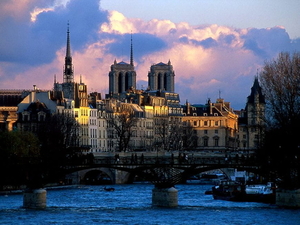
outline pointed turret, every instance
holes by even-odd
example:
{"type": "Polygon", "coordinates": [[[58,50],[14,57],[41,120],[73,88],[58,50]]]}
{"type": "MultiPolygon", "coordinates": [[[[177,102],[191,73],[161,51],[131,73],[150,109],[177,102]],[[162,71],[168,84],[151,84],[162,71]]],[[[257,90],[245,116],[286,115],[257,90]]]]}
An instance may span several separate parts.
{"type": "Polygon", "coordinates": [[[262,90],[259,84],[258,77],[256,76],[252,87],[251,89],[251,93],[249,97],[248,95],[248,103],[260,103],[265,104],[265,99],[263,93],[262,95],[262,90]]]}
{"type": "Polygon", "coordinates": [[[67,37],[67,41],[66,54],[65,59],[64,76],[64,83],[72,83],[73,81],[73,69],[71,53],[70,44],[70,35],[69,28],[69,24],[68,22],[67,37]]]}

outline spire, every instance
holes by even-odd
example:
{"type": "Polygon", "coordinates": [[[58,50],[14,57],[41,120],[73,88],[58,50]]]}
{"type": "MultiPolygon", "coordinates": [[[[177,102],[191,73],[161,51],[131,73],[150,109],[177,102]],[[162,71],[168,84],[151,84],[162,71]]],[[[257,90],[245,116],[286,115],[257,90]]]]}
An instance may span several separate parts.
{"type": "Polygon", "coordinates": [[[130,65],[134,66],[132,65],[134,65],[133,62],[133,50],[132,37],[132,32],[131,35],[131,44],[130,57],[130,65]]]}
{"type": "Polygon", "coordinates": [[[258,97],[257,98],[260,104],[261,103],[265,104],[265,98],[262,92],[262,88],[261,88],[259,83],[258,76],[255,76],[254,79],[253,86],[252,86],[250,95],[248,97],[248,103],[254,103],[256,98],[254,97],[258,97]]]}
{"type": "Polygon", "coordinates": [[[71,57],[70,42],[70,36],[69,27],[69,23],[68,21],[67,35],[67,43],[66,54],[66,58],[69,57],[71,57]]]}
{"type": "Polygon", "coordinates": [[[70,44],[70,35],[69,28],[69,24],[68,22],[67,35],[67,40],[66,53],[64,69],[64,83],[72,83],[73,81],[73,69],[71,53],[70,44]]]}

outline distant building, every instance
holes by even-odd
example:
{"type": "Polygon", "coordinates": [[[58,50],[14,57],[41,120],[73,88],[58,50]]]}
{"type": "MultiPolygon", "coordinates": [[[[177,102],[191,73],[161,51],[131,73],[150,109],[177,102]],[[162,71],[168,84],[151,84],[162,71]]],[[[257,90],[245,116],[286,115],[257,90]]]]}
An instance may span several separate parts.
{"type": "Polygon", "coordinates": [[[12,131],[16,126],[16,122],[18,118],[17,113],[18,107],[17,107],[20,102],[29,94],[29,91],[21,90],[0,90],[0,131],[12,131]]]}
{"type": "Polygon", "coordinates": [[[224,150],[228,149],[235,150],[237,147],[238,116],[236,115],[231,107],[229,102],[225,102],[224,99],[219,98],[214,104],[209,99],[206,105],[196,104],[191,105],[188,101],[183,107],[183,115],[182,119],[185,139],[183,144],[186,149],[195,150],[224,150]]]}
{"type": "Polygon", "coordinates": [[[174,80],[175,74],[172,66],[170,60],[169,60],[168,64],[166,64],[161,62],[157,64],[151,66],[150,70],[148,73],[148,83],[150,90],[158,90],[170,92],[174,92],[174,80]]]}
{"type": "Polygon", "coordinates": [[[41,91],[34,89],[18,104],[18,108],[17,112],[18,116],[18,120],[16,126],[17,129],[21,131],[30,131],[35,133],[39,131],[39,126],[45,122],[49,117],[57,112],[57,100],[54,96],[52,91],[41,91]]]}
{"type": "Polygon", "coordinates": [[[111,70],[109,73],[109,95],[116,96],[120,95],[122,93],[126,92],[131,89],[132,90],[136,89],[136,72],[134,66],[133,60],[132,39],[131,40],[131,46],[130,63],[122,62],[124,61],[117,63],[116,59],[114,62],[115,63],[111,65],[111,70]]]}
{"type": "Polygon", "coordinates": [[[263,140],[266,125],[265,122],[265,110],[266,104],[264,96],[257,77],[256,76],[251,90],[250,96],[248,96],[246,105],[245,109],[239,112],[239,124],[238,140],[240,149],[249,150],[254,150],[260,148],[263,140]]]}

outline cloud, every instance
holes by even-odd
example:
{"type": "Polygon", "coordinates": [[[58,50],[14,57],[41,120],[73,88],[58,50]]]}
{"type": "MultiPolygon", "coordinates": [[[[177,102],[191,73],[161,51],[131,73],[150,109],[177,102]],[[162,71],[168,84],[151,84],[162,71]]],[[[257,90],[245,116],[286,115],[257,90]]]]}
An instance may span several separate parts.
{"type": "MultiPolygon", "coordinates": [[[[20,14],[25,14],[24,9],[27,14],[22,21],[14,19],[8,22],[11,17],[10,13],[7,17],[2,18],[0,22],[1,32],[2,35],[0,45],[0,60],[4,61],[37,65],[44,63],[49,63],[54,60],[56,51],[65,45],[67,24],[69,20],[72,33],[72,42],[74,50],[81,49],[89,42],[95,41],[99,35],[97,33],[99,24],[106,20],[107,13],[103,11],[99,11],[99,0],[89,0],[89,4],[84,4],[79,0],[72,0],[66,4],[66,6],[61,5],[49,7],[44,7],[36,1],[24,1],[30,2],[29,6],[25,4],[18,5],[17,10],[23,12],[20,14]],[[33,22],[32,20],[32,13],[35,14],[33,22]],[[33,5],[41,5],[41,7],[37,7],[33,5]]],[[[15,12],[12,6],[7,4],[5,6],[15,12]]],[[[43,1],[45,6],[49,1],[43,1]]],[[[53,5],[55,1],[50,1],[53,5]]]]}
{"type": "Polygon", "coordinates": [[[15,0],[0,2],[0,31],[2,35],[0,43],[0,88],[32,88],[33,83],[42,89],[52,89],[55,73],[58,82],[62,82],[66,42],[66,32],[68,19],[70,23],[71,49],[75,71],[75,80],[79,82],[80,76],[88,86],[89,91],[97,91],[106,94],[108,90],[108,74],[113,60],[129,62],[130,54],[130,39],[133,38],[134,62],[137,73],[137,87],[147,88],[147,75],[151,65],[160,62],[166,63],[170,60],[175,71],[175,91],[179,93],[183,102],[187,99],[192,103],[205,103],[208,97],[213,101],[221,95],[226,101],[230,101],[234,107],[238,109],[244,107],[255,75],[266,59],[275,58],[280,51],[300,51],[300,39],[291,40],[284,27],[277,27],[261,29],[252,28],[244,29],[222,26],[216,24],[193,26],[185,22],[175,23],[169,20],[163,20],[153,19],[147,22],[137,18],[127,18],[121,13],[114,11],[108,12],[101,9],[98,0],[81,1],[77,0],[71,0],[64,4],[57,4],[57,1],[48,1],[28,0],[14,8],[12,6],[15,0]]]}

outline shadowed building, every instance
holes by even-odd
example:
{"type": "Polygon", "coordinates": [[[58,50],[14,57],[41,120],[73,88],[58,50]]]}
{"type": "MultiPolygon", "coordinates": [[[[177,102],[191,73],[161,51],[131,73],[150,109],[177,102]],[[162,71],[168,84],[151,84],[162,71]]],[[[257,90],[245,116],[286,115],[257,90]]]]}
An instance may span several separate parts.
{"type": "Polygon", "coordinates": [[[27,96],[29,92],[28,91],[20,90],[1,90],[0,93],[0,131],[12,131],[15,126],[15,124],[18,118],[17,114],[18,104],[27,96]]]}
{"type": "Polygon", "coordinates": [[[265,127],[265,110],[266,104],[265,99],[257,77],[256,76],[253,85],[251,89],[251,92],[247,99],[245,110],[240,110],[239,125],[239,145],[240,149],[254,150],[260,147],[264,133],[265,127]]]}

